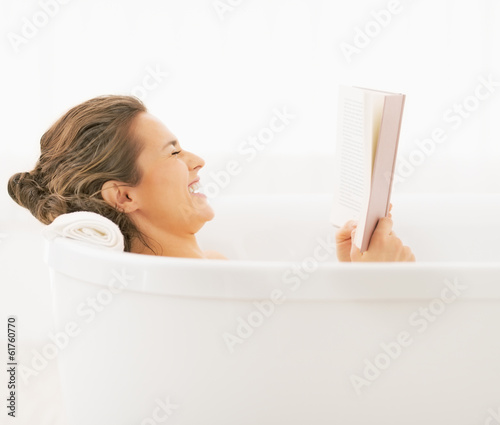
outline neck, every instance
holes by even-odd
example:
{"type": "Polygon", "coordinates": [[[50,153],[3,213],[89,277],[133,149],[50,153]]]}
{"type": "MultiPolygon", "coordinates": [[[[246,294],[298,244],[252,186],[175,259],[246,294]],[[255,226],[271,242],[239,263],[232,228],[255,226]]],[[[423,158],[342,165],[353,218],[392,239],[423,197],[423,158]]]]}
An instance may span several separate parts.
{"type": "Polygon", "coordinates": [[[187,233],[182,235],[169,233],[162,231],[158,231],[151,233],[148,233],[156,235],[153,237],[149,237],[144,233],[143,233],[145,241],[147,245],[138,238],[134,238],[131,245],[131,252],[141,254],[156,255],[172,257],[197,258],[205,258],[204,254],[197,242],[195,235],[187,233]]]}

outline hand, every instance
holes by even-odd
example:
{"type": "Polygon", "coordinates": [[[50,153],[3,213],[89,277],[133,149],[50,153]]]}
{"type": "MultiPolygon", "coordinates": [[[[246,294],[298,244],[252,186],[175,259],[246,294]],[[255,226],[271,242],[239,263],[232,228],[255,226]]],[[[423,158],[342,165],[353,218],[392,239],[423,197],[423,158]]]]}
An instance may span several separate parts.
{"type": "MultiPolygon", "coordinates": [[[[357,223],[355,220],[351,220],[346,222],[343,227],[339,229],[336,233],[336,252],[338,260],[342,262],[351,262],[351,252],[352,240],[351,236],[354,237],[353,231],[356,229],[357,223]]],[[[392,203],[390,203],[388,217],[392,217],[390,212],[392,208],[392,203]]]]}
{"type": "MultiPolygon", "coordinates": [[[[411,250],[408,246],[404,246],[402,242],[395,234],[392,230],[393,223],[392,219],[389,215],[379,220],[372,236],[368,249],[363,253],[352,243],[350,254],[351,261],[356,261],[371,262],[375,261],[380,262],[398,261],[407,262],[415,262],[415,257],[411,250]]],[[[355,229],[352,235],[354,238],[355,229]]]]}

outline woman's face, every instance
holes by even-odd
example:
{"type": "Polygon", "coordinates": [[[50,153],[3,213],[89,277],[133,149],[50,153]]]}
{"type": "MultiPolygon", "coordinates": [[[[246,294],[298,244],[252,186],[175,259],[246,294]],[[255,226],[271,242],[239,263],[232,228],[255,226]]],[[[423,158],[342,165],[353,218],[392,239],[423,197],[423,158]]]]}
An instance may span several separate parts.
{"type": "MultiPolygon", "coordinates": [[[[199,179],[198,172],[205,164],[204,160],[196,155],[181,148],[176,138],[159,119],[148,113],[140,113],[135,119],[131,129],[136,137],[143,145],[143,149],[138,158],[138,166],[142,174],[142,178],[139,184],[131,190],[137,204],[137,209],[133,212],[134,220],[144,227],[160,228],[176,234],[195,233],[208,221],[215,217],[212,207],[208,204],[206,196],[200,193],[190,193],[188,185],[199,179]]],[[[196,184],[190,185],[196,187],[196,184]]]]}

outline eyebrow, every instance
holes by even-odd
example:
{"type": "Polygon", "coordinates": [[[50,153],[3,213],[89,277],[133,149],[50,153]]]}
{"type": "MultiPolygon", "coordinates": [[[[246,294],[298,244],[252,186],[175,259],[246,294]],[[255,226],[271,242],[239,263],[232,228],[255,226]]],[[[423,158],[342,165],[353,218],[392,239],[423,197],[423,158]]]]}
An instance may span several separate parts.
{"type": "Polygon", "coordinates": [[[163,151],[166,148],[172,145],[174,146],[178,146],[178,140],[175,140],[168,142],[163,146],[161,150],[163,151]]]}

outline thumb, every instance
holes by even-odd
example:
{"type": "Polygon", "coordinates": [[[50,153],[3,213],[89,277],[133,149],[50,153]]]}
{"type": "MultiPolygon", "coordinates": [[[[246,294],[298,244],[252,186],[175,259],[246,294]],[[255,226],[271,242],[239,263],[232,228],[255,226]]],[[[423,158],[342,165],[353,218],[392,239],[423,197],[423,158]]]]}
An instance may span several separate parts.
{"type": "Polygon", "coordinates": [[[374,235],[376,231],[376,233],[379,233],[385,235],[389,235],[394,233],[393,231],[392,233],[393,222],[391,217],[384,217],[380,218],[374,231],[374,235]]]}

